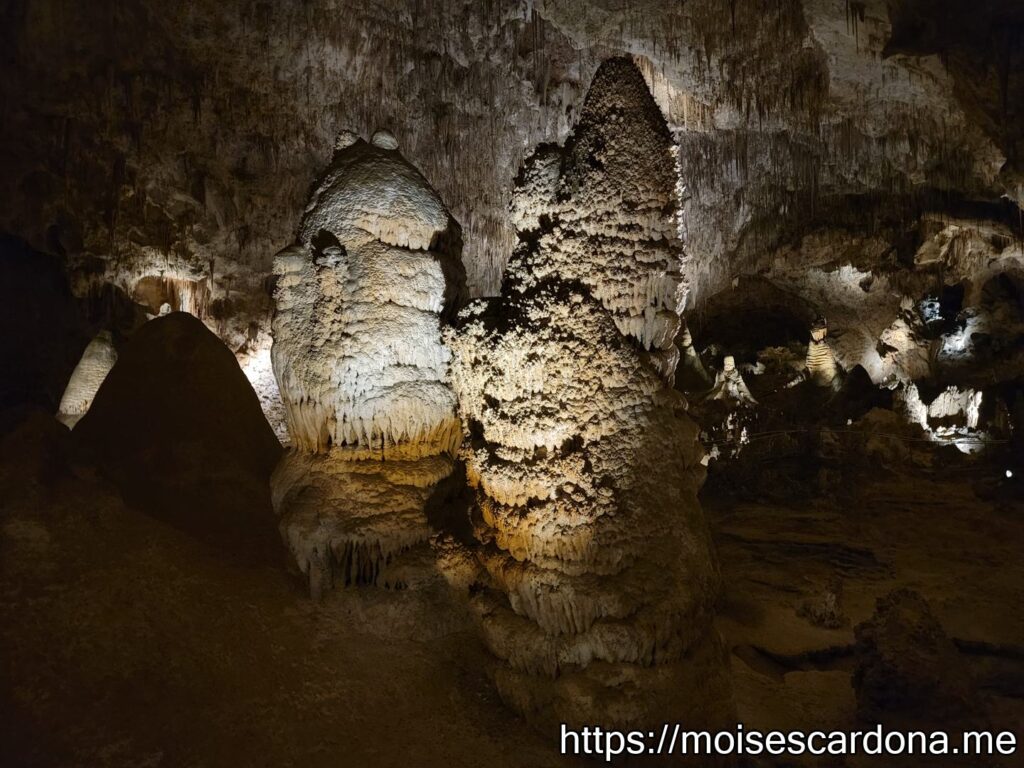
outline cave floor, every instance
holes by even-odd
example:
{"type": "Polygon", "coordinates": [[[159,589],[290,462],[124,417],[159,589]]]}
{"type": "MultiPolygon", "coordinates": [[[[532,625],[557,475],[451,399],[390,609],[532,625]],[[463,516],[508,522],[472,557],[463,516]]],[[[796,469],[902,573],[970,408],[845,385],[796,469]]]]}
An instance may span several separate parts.
{"type": "MultiPolygon", "coordinates": [[[[0,765],[148,766],[433,765],[561,766],[556,737],[537,734],[508,714],[485,679],[486,658],[470,628],[440,589],[386,593],[373,590],[338,592],[317,608],[282,569],[239,564],[167,526],[125,507],[117,495],[80,468],[46,472],[26,457],[24,466],[0,466],[0,653],[4,661],[0,698],[4,727],[0,765]]],[[[852,627],[872,614],[875,598],[901,585],[921,591],[970,661],[990,703],[994,727],[1015,728],[1024,720],[1024,562],[1024,509],[1019,501],[985,501],[959,477],[887,476],[868,478],[848,495],[787,506],[704,500],[718,544],[726,586],[718,625],[730,645],[740,715],[748,728],[852,728],[852,627]],[[798,615],[798,608],[838,579],[842,580],[842,626],[825,630],[798,615]]]]}
{"type": "MultiPolygon", "coordinates": [[[[877,474],[860,478],[839,497],[822,498],[792,505],[735,502],[704,498],[704,506],[715,532],[725,588],[717,624],[733,651],[732,665],[740,718],[748,727],[811,730],[856,729],[856,702],[852,686],[854,626],[873,615],[876,599],[898,588],[911,588],[925,597],[943,627],[967,661],[988,707],[989,728],[1019,731],[1024,716],[1024,501],[982,498],[975,492],[977,469],[955,473],[877,474]],[[826,628],[801,615],[805,606],[818,606],[841,583],[839,627],[826,628]]],[[[848,765],[882,765],[878,758],[863,758],[848,765]]],[[[1023,765],[1021,751],[1012,760],[998,765],[1023,765]]]]}

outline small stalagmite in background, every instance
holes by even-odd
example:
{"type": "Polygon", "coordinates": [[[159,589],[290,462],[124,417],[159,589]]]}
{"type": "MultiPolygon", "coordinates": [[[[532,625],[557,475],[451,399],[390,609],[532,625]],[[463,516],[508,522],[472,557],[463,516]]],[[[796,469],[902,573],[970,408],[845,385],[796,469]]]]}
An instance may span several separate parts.
{"type": "Polygon", "coordinates": [[[73,427],[89,409],[98,390],[117,360],[117,353],[113,343],[112,334],[108,331],[101,331],[88,344],[73,372],[61,400],[58,412],[58,419],[69,427],[73,427]]]}
{"type": "Polygon", "coordinates": [[[835,387],[840,383],[838,367],[832,350],[827,340],[828,326],[825,318],[819,318],[811,328],[811,336],[808,346],[806,361],[807,376],[816,385],[822,387],[835,387]]]}
{"type": "Polygon", "coordinates": [[[292,445],[274,475],[274,498],[287,544],[316,596],[334,583],[407,586],[410,578],[396,565],[395,556],[425,541],[431,535],[422,509],[433,486],[452,471],[452,457],[462,437],[448,378],[449,353],[441,341],[441,317],[457,309],[465,293],[460,228],[426,179],[400,154],[395,136],[379,130],[368,143],[347,130],[339,136],[331,163],[312,194],[294,244],[277,255],[272,362],[285,406],[292,445]]]}

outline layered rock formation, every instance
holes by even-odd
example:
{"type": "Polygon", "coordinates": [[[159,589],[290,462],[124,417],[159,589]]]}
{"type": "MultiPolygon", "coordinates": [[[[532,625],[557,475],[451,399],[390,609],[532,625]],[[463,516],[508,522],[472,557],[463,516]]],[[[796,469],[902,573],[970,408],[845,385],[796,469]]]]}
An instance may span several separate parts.
{"type": "Polygon", "coordinates": [[[679,354],[674,344],[685,294],[674,147],[667,126],[638,69],[629,59],[611,59],[598,69],[575,128],[562,151],[547,145],[527,161],[518,181],[512,207],[513,222],[524,242],[519,248],[512,276],[527,281],[541,281],[551,276],[583,283],[611,314],[622,333],[635,337],[659,364],[666,379],[673,375],[679,354]]]}
{"type": "Polygon", "coordinates": [[[344,134],[330,168],[312,195],[295,245],[277,255],[272,359],[287,413],[289,431],[296,446],[307,451],[344,450],[356,458],[412,458],[453,450],[459,435],[452,394],[446,382],[447,353],[441,343],[439,318],[446,306],[459,301],[464,280],[459,260],[460,230],[429,183],[393,148],[384,148],[344,134]]]}
{"type": "Polygon", "coordinates": [[[440,317],[457,308],[464,296],[460,230],[427,180],[400,155],[394,136],[379,130],[370,143],[347,131],[340,135],[331,165],[315,187],[294,244],[277,255],[272,361],[284,404],[293,448],[275,473],[275,504],[282,519],[282,530],[300,569],[308,575],[314,596],[333,582],[336,569],[343,584],[405,585],[405,579],[381,575],[383,566],[396,554],[426,540],[430,532],[422,512],[428,494],[436,482],[449,474],[461,434],[447,372],[449,353],[441,342],[440,317]]]}
{"type": "Polygon", "coordinates": [[[82,416],[88,411],[99,388],[117,360],[117,352],[113,345],[112,334],[108,331],[102,331],[94,337],[87,347],[72,374],[61,400],[58,411],[59,421],[72,428],[82,416]]]}
{"type": "Polygon", "coordinates": [[[446,337],[453,350],[452,377],[464,421],[466,474],[474,493],[474,541],[443,547],[450,580],[466,588],[487,647],[501,661],[494,674],[500,693],[513,708],[538,723],[651,723],[671,713],[695,723],[723,723],[730,711],[729,687],[711,620],[719,573],[696,495],[703,477],[702,452],[683,397],[664,383],[676,362],[667,352],[679,323],[642,310],[679,296],[663,209],[631,207],[627,184],[654,194],[631,173],[636,168],[651,170],[670,159],[663,128],[631,63],[612,59],[596,75],[583,118],[562,153],[550,148],[523,171],[522,199],[514,205],[524,238],[512,259],[502,297],[470,304],[446,337]],[[649,138],[631,148],[615,139],[616,135],[649,138]],[[538,176],[547,177],[548,198],[538,194],[538,176]]]}
{"type": "Polygon", "coordinates": [[[478,584],[471,600],[489,650],[505,663],[495,674],[500,692],[513,709],[542,722],[651,722],[670,710],[721,718],[729,700],[709,622],[717,585],[717,568],[696,496],[702,477],[702,450],[682,396],[664,386],[648,356],[620,334],[609,314],[580,286],[551,279],[527,291],[468,307],[457,332],[448,336],[454,352],[453,379],[467,426],[467,477],[476,494],[475,515],[477,546],[468,561],[451,555],[448,561],[468,568],[454,578],[478,584]]]}
{"type": "Polygon", "coordinates": [[[806,359],[806,374],[809,380],[819,387],[836,387],[839,374],[834,355],[827,340],[828,328],[827,323],[823,317],[813,325],[811,330],[806,359]]]}
{"type": "MultiPolygon", "coordinates": [[[[93,305],[114,289],[157,315],[162,304],[195,313],[239,355],[249,357],[269,330],[271,305],[266,291],[274,254],[292,239],[312,176],[329,161],[338,127],[391,125],[409,157],[428,174],[466,230],[465,265],[473,295],[496,294],[515,238],[511,180],[524,155],[543,142],[562,142],[581,110],[584,87],[608,55],[628,55],[637,63],[672,131],[687,244],[688,309],[696,310],[737,275],[757,271],[761,259],[823,227],[834,228],[837,268],[853,254],[857,269],[834,277],[853,286],[873,276],[878,287],[862,300],[882,303],[894,252],[903,255],[905,232],[916,227],[922,213],[1006,223],[1017,232],[1022,188],[1019,114],[1024,103],[1024,79],[1012,32],[1022,22],[1021,9],[992,0],[965,9],[945,0],[939,13],[921,0],[868,0],[851,4],[808,0],[662,3],[565,0],[431,3],[312,0],[304,5],[198,0],[177,7],[151,0],[130,0],[103,14],[57,0],[15,0],[3,11],[0,35],[9,58],[0,96],[12,107],[0,130],[0,187],[8,204],[0,214],[0,227],[66,258],[77,294],[93,305]]],[[[840,364],[855,350],[874,380],[900,374],[901,364],[877,358],[875,318],[826,308],[835,326],[840,364]],[[873,326],[865,334],[840,332],[864,322],[873,326]]],[[[919,345],[899,326],[891,335],[919,363],[919,345]]],[[[277,407],[274,389],[253,379],[271,417],[277,407]]]]}

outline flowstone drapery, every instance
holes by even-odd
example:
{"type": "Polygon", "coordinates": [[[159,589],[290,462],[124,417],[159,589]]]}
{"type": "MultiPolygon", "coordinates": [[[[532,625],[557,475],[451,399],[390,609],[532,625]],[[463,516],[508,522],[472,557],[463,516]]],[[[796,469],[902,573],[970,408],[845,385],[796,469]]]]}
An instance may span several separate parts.
{"type": "Polygon", "coordinates": [[[452,458],[461,438],[454,397],[447,379],[449,354],[441,342],[440,316],[456,309],[464,296],[460,229],[430,185],[400,154],[394,136],[379,130],[369,144],[350,132],[342,132],[330,166],[313,193],[300,226],[297,242],[277,255],[272,362],[285,405],[292,446],[274,474],[274,498],[286,541],[315,596],[335,581],[405,587],[409,579],[395,575],[394,557],[429,538],[423,509],[432,487],[452,471],[452,458]]]}

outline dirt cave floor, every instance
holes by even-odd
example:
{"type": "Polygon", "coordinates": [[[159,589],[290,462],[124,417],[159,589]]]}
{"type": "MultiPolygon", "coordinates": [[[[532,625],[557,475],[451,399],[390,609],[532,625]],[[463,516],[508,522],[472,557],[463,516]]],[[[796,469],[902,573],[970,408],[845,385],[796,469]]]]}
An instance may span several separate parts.
{"type": "MultiPolygon", "coordinates": [[[[548,766],[572,764],[557,755],[557,736],[536,733],[506,712],[486,679],[486,657],[473,631],[441,590],[390,592],[364,589],[337,593],[317,608],[283,568],[247,565],[131,508],[86,466],[54,461],[47,450],[32,445],[4,452],[0,468],[0,697],[2,766],[548,766]]],[[[873,613],[876,598],[901,585],[921,592],[972,667],[996,729],[1018,729],[1024,721],[1024,505],[1018,500],[984,500],[961,475],[918,472],[912,476],[876,472],[845,494],[790,506],[704,499],[719,548],[725,585],[718,625],[730,646],[739,714],[747,728],[850,728],[856,703],[851,685],[853,627],[873,613]],[[807,610],[839,589],[842,596],[830,603],[834,629],[815,625],[807,610]]]]}

